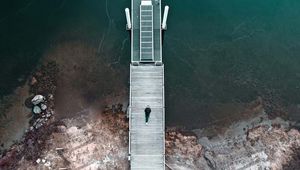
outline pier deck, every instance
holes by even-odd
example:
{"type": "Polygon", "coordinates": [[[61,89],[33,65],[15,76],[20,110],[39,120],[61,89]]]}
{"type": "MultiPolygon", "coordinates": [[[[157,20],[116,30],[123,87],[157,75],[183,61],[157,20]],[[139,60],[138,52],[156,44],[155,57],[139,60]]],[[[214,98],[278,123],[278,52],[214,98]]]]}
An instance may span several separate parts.
{"type": "Polygon", "coordinates": [[[131,169],[156,169],[154,170],[164,169],[164,162],[165,146],[164,142],[165,136],[164,129],[165,131],[164,122],[165,121],[164,114],[164,66],[131,66],[130,69],[131,76],[130,79],[130,124],[130,145],[131,169]],[[144,110],[148,104],[151,108],[151,111],[148,124],[145,124],[145,114],[144,110]]]}
{"type": "Polygon", "coordinates": [[[140,170],[144,169],[153,170],[165,170],[165,113],[164,90],[164,66],[162,62],[162,45],[161,36],[162,32],[161,27],[161,0],[132,0],[132,5],[131,9],[132,13],[131,17],[132,21],[131,38],[131,54],[130,77],[130,87],[129,106],[128,110],[129,114],[129,152],[130,168],[133,170],[140,170]],[[151,109],[148,125],[145,121],[145,109],[148,105],[151,109]]]}

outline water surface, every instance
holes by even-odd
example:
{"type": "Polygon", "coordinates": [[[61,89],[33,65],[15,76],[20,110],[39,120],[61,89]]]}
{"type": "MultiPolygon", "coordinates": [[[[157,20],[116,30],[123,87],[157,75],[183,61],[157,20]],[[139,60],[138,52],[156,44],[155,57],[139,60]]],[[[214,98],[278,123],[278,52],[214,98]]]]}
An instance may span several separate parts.
{"type": "MultiPolygon", "coordinates": [[[[300,43],[300,1],[294,0],[196,0],[165,0],[164,4],[170,5],[168,28],[164,35],[163,54],[166,71],[166,115],[168,125],[175,125],[191,127],[207,126],[209,122],[213,121],[219,112],[219,117],[226,116],[230,118],[230,111],[218,112],[211,114],[212,107],[221,104],[235,104],[246,103],[254,100],[259,96],[278,101],[283,105],[297,105],[300,100],[299,86],[300,82],[300,43]]],[[[125,29],[124,7],[130,7],[130,0],[91,0],[87,1],[75,0],[33,0],[21,1],[21,0],[2,2],[0,16],[0,60],[1,64],[0,75],[0,95],[3,96],[11,93],[38,63],[39,60],[52,45],[62,41],[78,41],[87,42],[99,48],[100,57],[104,57],[107,62],[113,63],[113,69],[123,69],[129,66],[130,58],[129,34],[125,29]]]]}

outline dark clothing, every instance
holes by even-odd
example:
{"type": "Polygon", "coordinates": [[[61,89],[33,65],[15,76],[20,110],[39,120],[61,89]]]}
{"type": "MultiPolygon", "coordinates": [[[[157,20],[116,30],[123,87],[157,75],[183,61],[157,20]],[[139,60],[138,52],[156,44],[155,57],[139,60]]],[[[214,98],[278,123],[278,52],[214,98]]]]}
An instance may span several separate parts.
{"type": "Polygon", "coordinates": [[[145,107],[145,120],[147,124],[150,116],[151,110],[148,106],[146,109],[145,107]]]}

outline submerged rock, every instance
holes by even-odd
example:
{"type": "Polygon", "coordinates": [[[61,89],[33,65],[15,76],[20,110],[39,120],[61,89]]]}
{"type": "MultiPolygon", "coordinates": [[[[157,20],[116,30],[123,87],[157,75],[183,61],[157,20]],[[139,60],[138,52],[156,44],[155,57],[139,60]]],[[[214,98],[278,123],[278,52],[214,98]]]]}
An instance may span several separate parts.
{"type": "Polygon", "coordinates": [[[34,77],[33,76],[30,82],[30,85],[33,85],[37,83],[37,79],[34,77]]]}

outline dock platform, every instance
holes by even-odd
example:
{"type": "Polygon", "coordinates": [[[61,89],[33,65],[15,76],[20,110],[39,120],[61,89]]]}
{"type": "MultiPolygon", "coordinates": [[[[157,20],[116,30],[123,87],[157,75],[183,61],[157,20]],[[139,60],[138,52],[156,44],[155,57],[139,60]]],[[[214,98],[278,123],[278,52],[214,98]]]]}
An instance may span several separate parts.
{"type": "Polygon", "coordinates": [[[164,84],[164,66],[162,62],[162,46],[161,11],[161,0],[132,0],[131,9],[132,13],[131,17],[132,21],[131,38],[131,53],[130,76],[130,88],[128,113],[129,121],[129,151],[130,169],[135,170],[165,170],[165,107],[164,84]],[[145,109],[148,105],[151,109],[148,125],[146,123],[145,109]]]}

